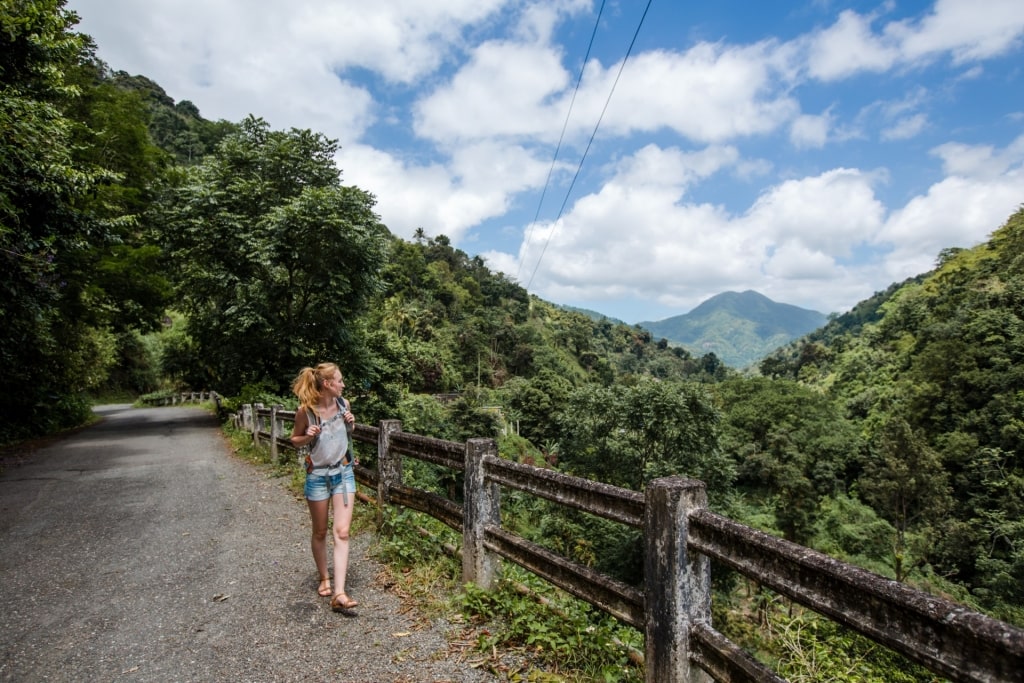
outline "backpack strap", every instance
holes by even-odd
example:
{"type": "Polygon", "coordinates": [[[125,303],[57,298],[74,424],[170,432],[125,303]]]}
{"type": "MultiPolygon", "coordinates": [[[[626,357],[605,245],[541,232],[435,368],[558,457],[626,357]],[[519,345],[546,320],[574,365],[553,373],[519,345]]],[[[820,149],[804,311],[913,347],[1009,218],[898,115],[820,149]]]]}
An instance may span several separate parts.
{"type": "MultiPolygon", "coordinates": [[[[305,410],[307,415],[307,420],[310,425],[320,425],[321,423],[319,416],[311,408],[307,407],[305,410]]],[[[312,451],[319,439],[319,434],[314,436],[308,445],[309,450],[312,451]]]]}

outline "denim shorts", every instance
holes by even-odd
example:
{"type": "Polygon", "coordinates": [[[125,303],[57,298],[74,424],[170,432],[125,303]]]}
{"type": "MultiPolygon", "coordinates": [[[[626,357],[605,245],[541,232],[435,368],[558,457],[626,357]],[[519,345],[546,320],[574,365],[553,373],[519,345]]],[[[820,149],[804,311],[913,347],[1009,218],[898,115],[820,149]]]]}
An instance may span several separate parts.
{"type": "Polygon", "coordinates": [[[356,486],[353,467],[349,465],[332,469],[318,469],[311,473],[307,473],[304,488],[304,496],[311,501],[321,501],[326,500],[335,495],[346,493],[355,493],[356,486]]]}

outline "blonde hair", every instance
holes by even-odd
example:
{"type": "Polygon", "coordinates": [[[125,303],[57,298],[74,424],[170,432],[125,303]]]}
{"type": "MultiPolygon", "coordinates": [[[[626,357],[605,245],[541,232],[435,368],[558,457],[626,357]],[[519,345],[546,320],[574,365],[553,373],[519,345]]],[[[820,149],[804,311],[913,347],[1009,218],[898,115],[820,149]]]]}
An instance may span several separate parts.
{"type": "Polygon", "coordinates": [[[324,381],[333,379],[335,373],[341,371],[336,364],[329,362],[322,362],[314,368],[306,367],[301,370],[292,385],[292,390],[299,400],[301,409],[309,408],[317,412],[317,406],[319,402],[324,381]]]}

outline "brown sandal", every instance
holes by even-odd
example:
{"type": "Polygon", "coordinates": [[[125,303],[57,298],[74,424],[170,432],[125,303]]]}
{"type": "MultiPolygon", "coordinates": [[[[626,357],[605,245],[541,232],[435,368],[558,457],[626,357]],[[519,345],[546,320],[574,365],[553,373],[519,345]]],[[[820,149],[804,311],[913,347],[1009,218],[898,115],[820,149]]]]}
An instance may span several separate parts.
{"type": "Polygon", "coordinates": [[[328,597],[332,595],[331,577],[321,577],[318,589],[318,594],[322,597],[328,597]]]}
{"type": "Polygon", "coordinates": [[[344,593],[339,593],[334,595],[331,601],[331,608],[335,611],[351,609],[359,605],[358,601],[351,599],[344,593]]]}

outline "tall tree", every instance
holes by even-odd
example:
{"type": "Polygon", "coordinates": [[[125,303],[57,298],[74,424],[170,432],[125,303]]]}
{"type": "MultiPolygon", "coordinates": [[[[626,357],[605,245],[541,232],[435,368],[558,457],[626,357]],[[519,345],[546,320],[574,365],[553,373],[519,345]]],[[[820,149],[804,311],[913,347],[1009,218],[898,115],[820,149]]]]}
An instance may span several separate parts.
{"type": "Polygon", "coordinates": [[[575,474],[640,491],[653,479],[673,474],[705,481],[711,499],[721,501],[730,491],[735,474],[733,465],[718,446],[719,415],[705,389],[694,383],[662,382],[646,379],[629,386],[604,387],[586,386],[571,394],[561,420],[560,463],[575,474]]]}
{"type": "Polygon", "coordinates": [[[919,524],[938,521],[953,505],[947,474],[943,469],[938,454],[925,443],[923,433],[913,431],[904,419],[894,415],[883,427],[875,439],[874,447],[865,464],[864,473],[859,481],[860,488],[864,496],[896,530],[896,537],[893,542],[894,564],[898,581],[904,578],[907,547],[907,532],[919,524]]]}
{"type": "Polygon", "coordinates": [[[85,199],[101,180],[113,177],[99,168],[75,158],[74,123],[65,113],[80,91],[67,82],[68,71],[88,56],[87,39],[72,32],[78,16],[64,9],[64,0],[3,0],[0,4],[0,258],[0,363],[4,368],[0,382],[0,441],[40,433],[81,421],[89,409],[82,390],[102,381],[104,339],[88,324],[90,288],[95,274],[82,266],[84,254],[113,239],[112,222],[93,215],[85,199]]]}
{"type": "Polygon", "coordinates": [[[385,261],[389,233],[373,211],[374,197],[358,188],[343,185],[334,158],[338,143],[307,130],[272,131],[264,120],[250,117],[242,122],[238,133],[225,137],[214,154],[184,172],[183,182],[162,202],[165,241],[174,262],[180,305],[189,318],[189,330],[206,369],[209,384],[231,394],[246,384],[268,382],[277,390],[283,389],[300,366],[322,359],[338,360],[348,369],[367,364],[365,345],[361,342],[357,317],[380,286],[379,273],[385,261]]]}
{"type": "Polygon", "coordinates": [[[735,461],[740,475],[736,484],[752,499],[765,502],[774,514],[777,527],[787,539],[805,544],[810,538],[821,498],[845,491],[850,474],[856,470],[859,442],[854,425],[842,417],[840,410],[827,395],[791,380],[758,377],[730,379],[713,387],[723,406],[722,446],[735,461]]]}

